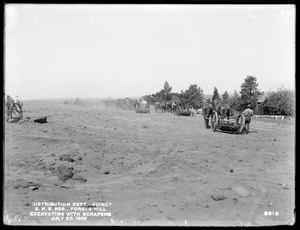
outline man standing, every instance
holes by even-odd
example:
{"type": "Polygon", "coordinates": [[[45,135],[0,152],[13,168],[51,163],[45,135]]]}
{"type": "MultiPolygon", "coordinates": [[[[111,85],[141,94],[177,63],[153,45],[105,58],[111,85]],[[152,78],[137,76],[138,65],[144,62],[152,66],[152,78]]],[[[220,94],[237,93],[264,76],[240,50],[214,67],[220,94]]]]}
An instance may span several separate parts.
{"type": "Polygon", "coordinates": [[[231,107],[228,103],[226,106],[226,115],[228,123],[229,121],[229,117],[232,116],[233,116],[233,110],[232,112],[231,107]]]}
{"type": "Polygon", "coordinates": [[[245,117],[246,133],[248,134],[250,126],[251,118],[254,114],[254,112],[253,112],[251,104],[248,104],[248,105],[244,112],[243,113],[245,117]]]}

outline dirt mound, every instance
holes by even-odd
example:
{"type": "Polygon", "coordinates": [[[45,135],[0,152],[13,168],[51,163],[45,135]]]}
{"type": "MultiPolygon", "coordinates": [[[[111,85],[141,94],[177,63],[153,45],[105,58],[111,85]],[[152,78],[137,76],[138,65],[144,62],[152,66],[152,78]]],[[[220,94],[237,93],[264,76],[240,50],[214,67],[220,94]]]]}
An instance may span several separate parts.
{"type": "Polygon", "coordinates": [[[17,179],[14,183],[13,187],[16,189],[23,189],[28,188],[32,190],[34,190],[38,189],[41,185],[37,183],[30,181],[22,179],[17,179]]]}

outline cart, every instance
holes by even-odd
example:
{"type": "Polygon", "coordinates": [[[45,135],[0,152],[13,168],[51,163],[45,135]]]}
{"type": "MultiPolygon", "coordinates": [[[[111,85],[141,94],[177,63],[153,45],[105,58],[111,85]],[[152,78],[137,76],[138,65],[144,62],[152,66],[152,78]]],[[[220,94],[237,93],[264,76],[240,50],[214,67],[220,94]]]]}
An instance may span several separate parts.
{"type": "Polygon", "coordinates": [[[218,131],[227,133],[242,134],[244,130],[245,124],[245,118],[243,114],[241,113],[236,117],[233,116],[228,119],[226,118],[228,117],[221,116],[216,112],[214,111],[212,118],[211,125],[213,132],[218,131]]]}
{"type": "Polygon", "coordinates": [[[150,106],[148,105],[144,106],[140,106],[140,104],[135,104],[135,112],[138,113],[150,113],[150,106]]]}
{"type": "Polygon", "coordinates": [[[150,108],[146,108],[148,107],[144,108],[139,108],[137,111],[136,109],[136,113],[150,113],[150,108]]]}
{"type": "Polygon", "coordinates": [[[191,116],[191,111],[187,110],[183,110],[182,111],[181,106],[177,105],[175,110],[175,114],[177,114],[177,116],[191,116]]]}

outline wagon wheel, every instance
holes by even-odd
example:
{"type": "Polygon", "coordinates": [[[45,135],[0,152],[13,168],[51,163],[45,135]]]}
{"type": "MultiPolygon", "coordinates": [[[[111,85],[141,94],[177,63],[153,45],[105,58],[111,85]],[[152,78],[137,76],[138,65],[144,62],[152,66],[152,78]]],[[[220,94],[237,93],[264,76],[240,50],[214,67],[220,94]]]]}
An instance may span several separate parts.
{"type": "Polygon", "coordinates": [[[14,106],[14,110],[12,111],[18,113],[18,115],[17,115],[19,119],[22,119],[23,115],[23,111],[21,106],[20,105],[15,103],[14,106]]]}
{"type": "Polygon", "coordinates": [[[219,123],[219,117],[217,112],[214,112],[212,120],[212,129],[214,133],[218,127],[219,123]]]}
{"type": "Polygon", "coordinates": [[[241,114],[237,117],[236,122],[236,123],[239,127],[238,130],[238,134],[242,134],[243,131],[245,126],[245,118],[243,114],[241,114]]]}

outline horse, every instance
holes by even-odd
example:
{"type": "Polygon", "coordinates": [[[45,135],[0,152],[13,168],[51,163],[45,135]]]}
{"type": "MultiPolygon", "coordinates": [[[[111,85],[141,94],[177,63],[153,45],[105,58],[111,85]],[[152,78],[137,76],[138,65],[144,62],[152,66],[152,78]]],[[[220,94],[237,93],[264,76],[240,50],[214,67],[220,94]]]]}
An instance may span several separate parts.
{"type": "Polygon", "coordinates": [[[156,102],[155,105],[155,112],[157,112],[160,108],[161,112],[163,112],[161,103],[160,102],[156,102]]]}
{"type": "Polygon", "coordinates": [[[171,106],[171,110],[173,114],[176,110],[177,108],[177,102],[173,102],[171,106]]]}
{"type": "Polygon", "coordinates": [[[19,118],[21,119],[23,116],[23,112],[22,108],[23,104],[22,100],[17,96],[13,100],[11,96],[5,94],[4,103],[5,113],[6,111],[7,119],[5,120],[12,119],[13,114],[14,114],[19,118]]]}
{"type": "Polygon", "coordinates": [[[189,110],[191,112],[191,116],[194,116],[196,114],[196,110],[192,107],[194,106],[192,106],[188,108],[188,112],[189,110]]]}
{"type": "Polygon", "coordinates": [[[178,110],[178,106],[179,107],[181,108],[182,104],[180,102],[176,101],[172,103],[171,106],[171,111],[173,114],[177,114],[178,110]]]}
{"type": "Polygon", "coordinates": [[[196,113],[202,115],[203,111],[202,108],[200,108],[196,110],[196,113]]]}
{"type": "Polygon", "coordinates": [[[215,111],[217,112],[221,119],[224,119],[226,116],[228,121],[229,119],[229,117],[234,115],[233,111],[230,107],[229,105],[225,105],[225,106],[219,104],[219,105],[216,106],[215,111]]]}
{"type": "Polygon", "coordinates": [[[143,100],[135,100],[134,103],[135,112],[138,113],[150,113],[150,109],[148,105],[147,107],[147,104],[148,102],[142,99],[143,100]]]}
{"type": "Polygon", "coordinates": [[[171,112],[171,104],[169,103],[164,103],[166,104],[161,106],[162,110],[163,113],[169,112],[167,113],[171,112]]]}
{"type": "Polygon", "coordinates": [[[20,118],[24,117],[23,116],[23,112],[22,108],[23,106],[23,102],[17,95],[14,99],[14,107],[15,109],[18,113],[20,118]]]}
{"type": "Polygon", "coordinates": [[[4,102],[4,106],[7,117],[6,121],[7,120],[12,118],[12,115],[14,107],[14,101],[10,96],[5,94],[4,102]]]}
{"type": "Polygon", "coordinates": [[[204,105],[202,111],[203,116],[205,121],[205,126],[206,128],[210,128],[209,123],[209,119],[213,120],[212,119],[212,118],[214,111],[212,104],[208,103],[209,104],[204,105]]]}
{"type": "Polygon", "coordinates": [[[138,100],[134,100],[134,101],[133,105],[134,103],[135,112],[138,113],[139,112],[140,102],[138,100]]]}
{"type": "Polygon", "coordinates": [[[147,104],[147,101],[143,100],[140,102],[140,105],[145,108],[147,104]]]}

